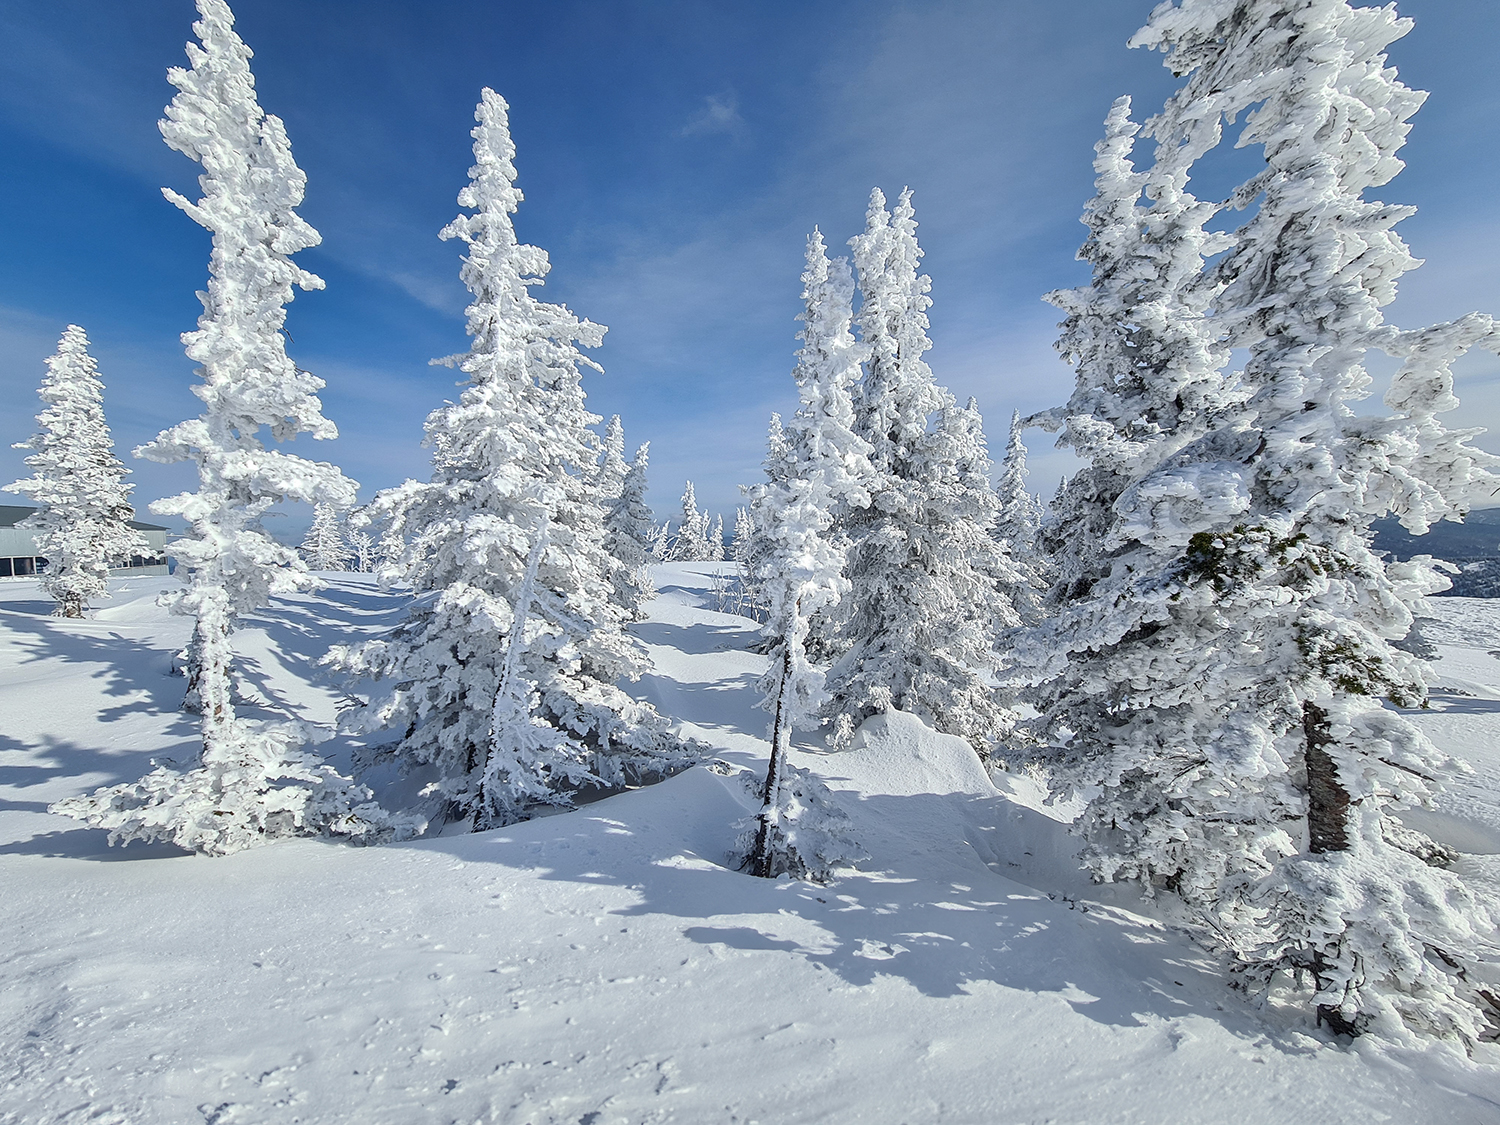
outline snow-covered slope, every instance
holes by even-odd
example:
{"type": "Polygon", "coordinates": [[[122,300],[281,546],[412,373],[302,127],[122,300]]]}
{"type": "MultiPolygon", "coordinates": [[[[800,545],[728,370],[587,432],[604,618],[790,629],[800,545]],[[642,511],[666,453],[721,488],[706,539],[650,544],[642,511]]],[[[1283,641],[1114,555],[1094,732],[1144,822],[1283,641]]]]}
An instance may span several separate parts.
{"type": "MultiPolygon", "coordinates": [[[[0,581],[0,1123],[472,1123],[612,1125],[616,1123],[999,1122],[1486,1122],[1500,1120],[1500,1070],[1452,1054],[1332,1045],[1298,1012],[1258,1011],[1224,987],[1213,960],[1167,929],[1123,889],[1105,895],[1076,875],[1066,830],[1030,778],[1005,778],[997,791],[966,745],[899,714],[870,721],[851,750],[833,755],[808,742],[794,756],[835,788],[871,858],[829,886],[754,880],[722,865],[737,821],[750,810],[742,772],[763,766],[765,715],[755,709],[754,625],[707,609],[712,563],[658,567],[652,619],[636,627],[656,666],[635,688],[719,750],[720,762],[571,812],[502,830],[371,849],[297,840],[216,860],[160,848],[106,849],[103,835],[44,812],[51,799],[143,773],[151,756],[191,754],[193,727],[174,711],[182,681],[167,674],[185,628],[152,605],[154,580],[127,580],[92,621],[55,620],[32,583],[0,581]]],[[[1500,717],[1499,606],[1453,599],[1440,604],[1443,689],[1420,721],[1446,748],[1468,752],[1481,771],[1436,816],[1448,835],[1500,853],[1495,736],[1500,717]]],[[[400,600],[349,574],[316,597],[286,599],[237,637],[249,682],[269,707],[330,724],[343,693],[312,665],[328,644],[390,623],[400,600]]],[[[1490,856],[1465,858],[1482,876],[1490,856]]]]}

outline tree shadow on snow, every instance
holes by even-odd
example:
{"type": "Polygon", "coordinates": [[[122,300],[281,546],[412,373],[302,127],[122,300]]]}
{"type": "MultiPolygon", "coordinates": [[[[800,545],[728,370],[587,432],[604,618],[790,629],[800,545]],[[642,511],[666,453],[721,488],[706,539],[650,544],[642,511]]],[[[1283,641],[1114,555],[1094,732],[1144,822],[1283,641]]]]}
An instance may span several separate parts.
{"type": "MultiPolygon", "coordinates": [[[[175,712],[180,706],[185,681],[171,675],[171,661],[178,647],[168,642],[153,644],[127,637],[108,627],[73,631],[64,619],[32,620],[0,611],[7,629],[25,654],[20,666],[51,659],[72,663],[99,665],[90,677],[98,682],[101,693],[116,698],[146,696],[99,710],[99,721],[112,722],[131,714],[175,712]]],[[[103,624],[85,621],[85,626],[103,624]]]]}
{"type": "MultiPolygon", "coordinates": [[[[200,747],[197,722],[185,714],[170,730],[171,741],[146,750],[111,747],[104,750],[46,736],[30,744],[0,735],[0,751],[22,751],[32,760],[16,764],[0,762],[0,784],[17,792],[0,800],[0,810],[45,815],[52,801],[66,794],[93,792],[96,788],[129,782],[144,776],[152,767],[152,761],[190,765],[196,761],[200,747]],[[26,799],[32,789],[42,789],[47,795],[26,799]]],[[[33,833],[0,845],[0,854],[20,854],[59,858],[79,858],[111,862],[148,859],[187,854],[173,845],[133,845],[127,848],[108,846],[107,833],[61,817],[49,817],[48,825],[72,825],[33,833]]],[[[9,825],[9,834],[20,835],[24,825],[9,825]]]]}
{"type": "Polygon", "coordinates": [[[707,732],[720,732],[760,739],[765,736],[768,720],[767,713],[756,706],[759,696],[754,687],[760,673],[746,672],[734,678],[699,683],[685,682],[649,672],[633,684],[622,683],[622,687],[635,697],[652,703],[663,715],[692,724],[707,732]]]}
{"type": "Polygon", "coordinates": [[[706,622],[688,626],[658,621],[639,622],[630,626],[629,632],[645,643],[670,648],[686,655],[705,655],[735,651],[743,652],[745,644],[759,635],[760,627],[745,619],[737,619],[745,624],[712,624],[706,622]]]}
{"type": "Polygon", "coordinates": [[[627,887],[639,897],[635,905],[611,912],[622,917],[668,916],[683,919],[682,936],[719,957],[798,957],[859,988],[892,977],[933,998],[966,995],[988,984],[1062,999],[1077,1013],[1101,1024],[1134,1028],[1153,1018],[1206,1017],[1249,1039],[1269,1032],[1226,987],[1218,960],[1151,918],[1118,904],[1040,890],[1005,876],[968,839],[909,831],[912,825],[955,825],[955,802],[964,807],[956,820],[991,818],[1014,805],[1002,798],[972,798],[962,794],[838,796],[860,824],[860,839],[876,856],[824,886],[800,880],[759,880],[726,867],[737,821],[750,811],[729,790],[736,781],[696,770],[655,788],[570,813],[491,832],[408,845],[440,847],[469,861],[504,864],[555,881],[627,887]],[[877,841],[876,825],[889,826],[877,841]]]}
{"type": "Polygon", "coordinates": [[[7,601],[3,603],[3,610],[34,616],[52,617],[57,607],[57,602],[49,600],[27,600],[23,601],[7,601]]]}
{"type": "MultiPolygon", "coordinates": [[[[1479,715],[1500,713],[1500,700],[1477,697],[1439,689],[1430,692],[1429,697],[1432,705],[1428,713],[1463,715],[1479,715]]],[[[1410,713],[1421,714],[1424,709],[1413,709],[1410,713]]]]}

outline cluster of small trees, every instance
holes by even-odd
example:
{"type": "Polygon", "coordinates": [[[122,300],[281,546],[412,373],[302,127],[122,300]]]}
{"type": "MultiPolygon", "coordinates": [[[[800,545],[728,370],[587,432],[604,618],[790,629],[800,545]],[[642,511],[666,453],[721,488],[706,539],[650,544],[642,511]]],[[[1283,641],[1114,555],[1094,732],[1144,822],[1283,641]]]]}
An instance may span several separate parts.
{"type": "Polygon", "coordinates": [[[926,365],[930,278],[917,272],[921,255],[909,189],[890,211],[879,189],[872,193],[865,231],[850,241],[853,259],[829,259],[820,230],[809,237],[803,281],[802,345],[794,373],[801,405],[788,421],[773,416],[763,483],[753,488],[736,540],[736,562],[766,609],[764,631],[772,663],[761,685],[772,721],[772,750],[759,816],[748,842],[747,868],[760,875],[824,873],[851,849],[825,811],[832,808],[816,781],[786,762],[792,729],[831,723],[833,745],[845,747],[866,717],[894,708],[918,715],[940,730],[966,738],[984,758],[1015,729],[1014,687],[1003,683],[1000,639],[1021,624],[1012,593],[1024,589],[1034,598],[1041,576],[1005,537],[1033,523],[1037,503],[1024,489],[1024,448],[1015,435],[1006,476],[1016,487],[1005,510],[990,481],[992,468],[975,402],[960,407],[926,365]]]}
{"type": "Polygon", "coordinates": [[[721,515],[711,516],[708,511],[698,509],[694,485],[689,479],[680,502],[682,515],[675,529],[669,519],[654,529],[652,537],[652,555],[659,561],[688,562],[722,562],[726,556],[723,519],[721,515]]]}
{"type": "MultiPolygon", "coordinates": [[[[820,782],[788,761],[792,730],[828,726],[838,747],[871,715],[900,708],[968,741],[982,757],[1025,747],[1082,806],[1083,863],[1099,880],[1132,880],[1174,904],[1185,924],[1229,957],[1246,988],[1302,982],[1334,1031],[1480,1038],[1500,1005],[1477,971],[1494,919],[1452,870],[1452,853],[1400,821],[1458,769],[1395,710],[1425,701],[1424,666],[1402,642],[1424,597],[1447,583],[1429,558],[1389,563],[1370,550],[1372,521],[1392,513],[1413,533],[1462,515],[1497,463],[1438,418],[1455,407],[1451,363],[1476,345],[1500,351],[1500,329],[1485,315],[1406,332],[1383,321],[1400,275],[1415,264],[1393,228],[1410,210],[1364,198],[1403,167],[1397,155],[1422,96],[1401,85],[1382,52],[1410,26],[1390,8],[1356,10],[1345,0],[1182,0],[1160,6],[1132,43],[1162,50],[1183,86],[1142,129],[1123,98],[1108,113],[1086,217],[1091,284],[1049,296],[1065,315],[1059,349],[1077,375],[1069,402],[1033,418],[1085,462],[1045,512],[1027,491],[1022,419],[1014,416],[997,485],[975,402],[959,405],[926,365],[929,299],[909,189],[891,207],[877,189],[848,259],[830,259],[820,231],[807,240],[794,415],[772,420],[764,474],[736,519],[732,558],[765,621],[771,752],[760,813],[745,827],[747,870],[821,877],[859,854],[820,782]],[[1238,146],[1261,149],[1263,164],[1222,203],[1197,199],[1190,175],[1242,114],[1238,146]],[[1372,348],[1402,360],[1380,417],[1357,413],[1372,348]],[[1238,210],[1251,216],[1228,233],[1211,225],[1238,210]],[[1135,157],[1142,134],[1157,142],[1149,162],[1135,157]]],[[[646,445],[628,463],[618,416],[596,435],[581,380],[606,329],[531,294],[550,268],[546,252],[517,242],[511,218],[520,203],[505,101],[486,88],[476,111],[475,162],[444,237],[464,242],[470,349],[443,361],[467,376],[462,396],[427,417],[432,476],[383,491],[339,532],[356,487],[335,468],[267,448],[261,437],[336,436],[315,394],[323,384],[286,357],[282,327],[293,289],[323,284],[290,261],[319,237],[295,212],[305,185],[278,119],[264,113],[224,0],[197,0],[201,17],[162,134],[204,167],[202,200],[167,196],[214,235],[199,330],[184,336],[206,408],[138,452],[197,466],[199,490],[154,504],[191,527],[174,551],[188,575],[171,608],[194,619],[188,698],[202,716],[202,759],[54,806],[128,840],[162,838],[215,854],[298,832],[376,840],[412,834],[434,820],[483,829],[684,767],[701,753],[617,685],[645,671],[644,651],[624,631],[651,595],[648,559],[723,560],[723,522],[699,511],[690,481],[674,538],[645,505],[646,445]],[[236,713],[230,635],[239,617],[347,562],[413,589],[404,620],[389,636],[333,650],[330,666],[378,685],[347,729],[399,732],[377,752],[426,778],[423,807],[394,815],[307,749],[313,733],[299,724],[254,722],[236,713]],[[273,541],[259,521],[288,498],[317,506],[302,554],[273,541]]],[[[65,613],[99,593],[109,557],[129,550],[123,469],[111,453],[83,331],[70,327],[52,361],[29,482],[65,613]],[[87,516],[66,527],[45,522],[66,505],[87,516]]]]}

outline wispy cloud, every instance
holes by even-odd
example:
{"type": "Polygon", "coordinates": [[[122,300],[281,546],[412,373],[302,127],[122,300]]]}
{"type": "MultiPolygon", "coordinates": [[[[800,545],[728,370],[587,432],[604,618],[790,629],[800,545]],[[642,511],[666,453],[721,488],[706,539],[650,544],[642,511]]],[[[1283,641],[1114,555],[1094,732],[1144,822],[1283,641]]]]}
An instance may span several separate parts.
{"type": "Polygon", "coordinates": [[[738,108],[738,100],[733,93],[706,96],[702,106],[680,130],[681,135],[689,137],[725,134],[736,137],[742,136],[748,127],[738,108]]]}

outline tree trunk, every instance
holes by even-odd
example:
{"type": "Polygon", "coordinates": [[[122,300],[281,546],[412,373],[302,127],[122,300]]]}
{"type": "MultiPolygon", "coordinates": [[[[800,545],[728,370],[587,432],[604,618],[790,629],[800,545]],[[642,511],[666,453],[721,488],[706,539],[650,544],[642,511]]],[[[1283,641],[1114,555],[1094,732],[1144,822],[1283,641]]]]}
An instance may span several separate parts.
{"type": "Polygon", "coordinates": [[[775,813],[778,808],[783,768],[790,740],[790,731],[784,717],[785,695],[792,668],[790,647],[783,640],[783,669],[779,687],[773,725],[770,759],[763,794],[763,803],[755,843],[749,858],[749,872],[758,877],[771,878],[773,853],[771,834],[775,813]]]}
{"type": "MultiPolygon", "coordinates": [[[[1309,852],[1316,854],[1345,851],[1349,846],[1348,829],[1349,795],[1338,779],[1337,768],[1328,750],[1331,740],[1327,711],[1308,701],[1303,709],[1308,800],[1309,852]]],[[[1355,1037],[1362,1033],[1364,1021],[1358,1013],[1350,1020],[1336,1005],[1318,1004],[1315,1009],[1317,1026],[1327,1025],[1336,1035],[1355,1037]]],[[[1330,985],[1327,960],[1322,950],[1312,950],[1312,969],[1321,992],[1330,985]]]]}
{"type": "Polygon", "coordinates": [[[1336,766],[1327,748],[1331,742],[1327,712],[1316,704],[1308,702],[1303,707],[1303,723],[1305,738],[1305,762],[1307,775],[1309,851],[1315,854],[1348,850],[1348,812],[1351,798],[1338,779],[1336,766]]]}

